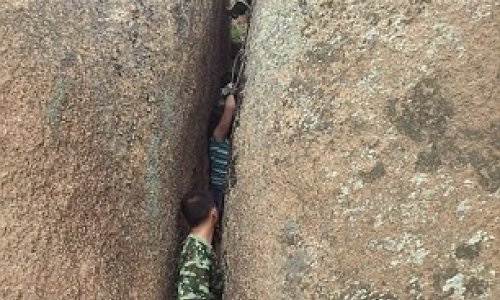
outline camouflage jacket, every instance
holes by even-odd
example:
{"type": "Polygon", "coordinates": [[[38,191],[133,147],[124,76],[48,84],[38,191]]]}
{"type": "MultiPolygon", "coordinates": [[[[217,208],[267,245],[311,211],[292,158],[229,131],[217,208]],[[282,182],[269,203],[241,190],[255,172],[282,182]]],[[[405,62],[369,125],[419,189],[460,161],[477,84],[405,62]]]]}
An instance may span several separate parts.
{"type": "Polygon", "coordinates": [[[179,278],[177,286],[177,300],[222,300],[223,282],[222,273],[211,245],[207,244],[199,238],[190,234],[184,242],[179,264],[179,278]]]}

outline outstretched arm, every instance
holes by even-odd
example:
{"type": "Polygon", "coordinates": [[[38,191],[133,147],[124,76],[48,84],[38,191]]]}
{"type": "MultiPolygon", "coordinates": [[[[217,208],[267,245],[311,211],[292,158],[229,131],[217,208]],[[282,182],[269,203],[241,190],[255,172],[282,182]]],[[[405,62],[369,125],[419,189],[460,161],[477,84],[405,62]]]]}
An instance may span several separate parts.
{"type": "Polygon", "coordinates": [[[224,111],[222,116],[217,126],[214,131],[213,135],[216,140],[220,141],[225,139],[229,134],[233,117],[236,110],[236,101],[234,95],[230,94],[226,99],[224,107],[224,111]]]}

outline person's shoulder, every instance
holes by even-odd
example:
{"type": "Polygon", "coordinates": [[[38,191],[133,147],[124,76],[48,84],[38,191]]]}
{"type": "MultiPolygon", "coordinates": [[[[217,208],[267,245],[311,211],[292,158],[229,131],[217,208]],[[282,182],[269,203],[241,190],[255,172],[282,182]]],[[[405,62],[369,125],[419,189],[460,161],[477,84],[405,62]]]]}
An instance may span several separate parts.
{"type": "Polygon", "coordinates": [[[183,243],[182,252],[184,253],[189,252],[193,252],[197,247],[197,240],[190,235],[189,235],[184,239],[183,243]]]}
{"type": "Polygon", "coordinates": [[[190,251],[202,253],[206,252],[210,252],[209,251],[210,246],[207,245],[198,238],[194,236],[192,234],[188,236],[187,236],[184,242],[183,250],[186,251],[190,251]]]}
{"type": "Polygon", "coordinates": [[[192,264],[194,261],[197,266],[203,269],[209,269],[213,262],[214,258],[214,254],[212,248],[201,241],[195,237],[190,236],[186,240],[183,249],[182,253],[183,261],[187,264],[192,264]]]}

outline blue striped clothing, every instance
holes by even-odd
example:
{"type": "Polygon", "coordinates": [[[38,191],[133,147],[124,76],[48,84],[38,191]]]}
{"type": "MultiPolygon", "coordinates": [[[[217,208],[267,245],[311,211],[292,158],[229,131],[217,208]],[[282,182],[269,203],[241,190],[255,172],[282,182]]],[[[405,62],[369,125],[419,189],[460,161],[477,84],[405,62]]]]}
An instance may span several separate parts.
{"type": "Polygon", "coordinates": [[[224,187],[226,180],[230,156],[230,143],[228,139],[225,139],[221,141],[217,141],[213,136],[209,142],[210,171],[210,181],[211,185],[220,186],[224,187]]]}

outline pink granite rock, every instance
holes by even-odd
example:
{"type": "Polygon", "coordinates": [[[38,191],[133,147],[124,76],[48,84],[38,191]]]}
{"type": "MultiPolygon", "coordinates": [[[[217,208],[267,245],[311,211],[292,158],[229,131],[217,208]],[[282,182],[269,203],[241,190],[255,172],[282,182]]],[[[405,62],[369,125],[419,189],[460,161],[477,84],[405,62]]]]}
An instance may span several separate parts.
{"type": "Polygon", "coordinates": [[[257,2],[253,17],[247,71],[247,82],[235,140],[233,186],[227,203],[226,258],[229,270],[226,300],[282,299],[499,299],[500,243],[500,180],[499,7],[497,1],[385,1],[269,0],[257,2]]]}
{"type": "Polygon", "coordinates": [[[177,205],[179,198],[193,187],[203,187],[206,183],[205,132],[210,100],[224,51],[218,48],[224,22],[222,1],[62,1],[58,0],[38,1],[7,0],[0,3],[0,292],[0,299],[171,299],[170,295],[179,239],[177,205]]]}

